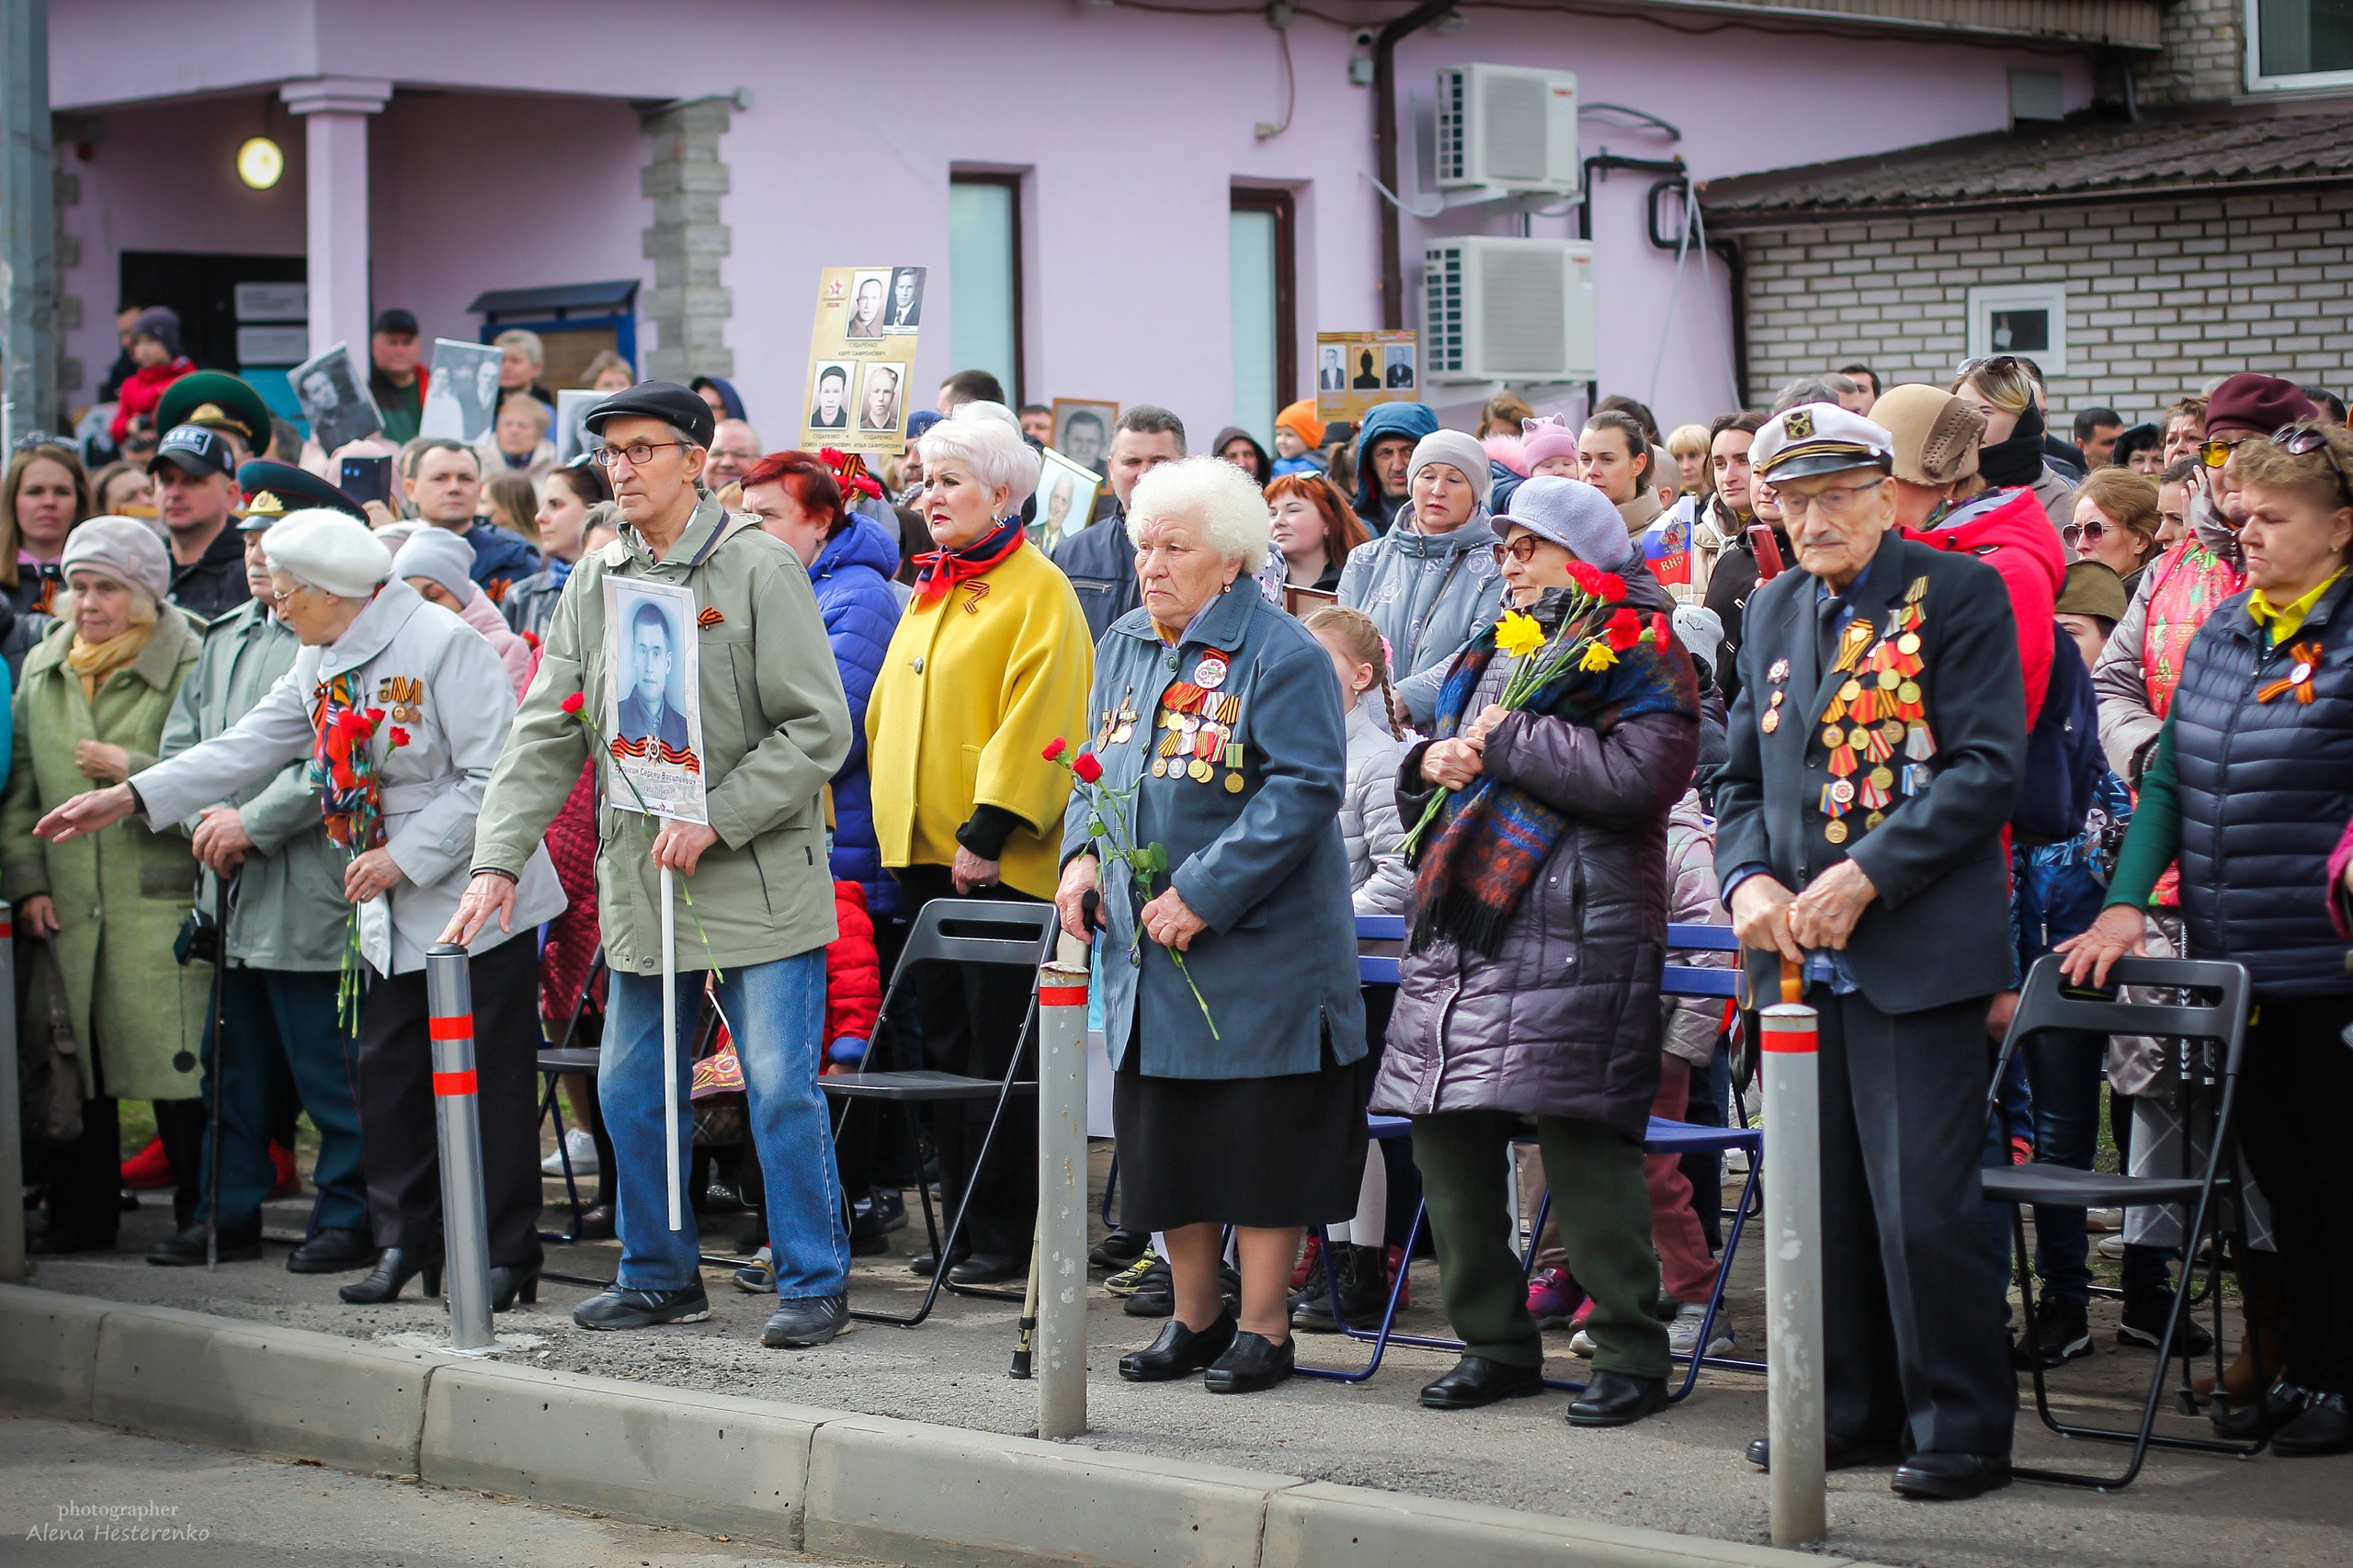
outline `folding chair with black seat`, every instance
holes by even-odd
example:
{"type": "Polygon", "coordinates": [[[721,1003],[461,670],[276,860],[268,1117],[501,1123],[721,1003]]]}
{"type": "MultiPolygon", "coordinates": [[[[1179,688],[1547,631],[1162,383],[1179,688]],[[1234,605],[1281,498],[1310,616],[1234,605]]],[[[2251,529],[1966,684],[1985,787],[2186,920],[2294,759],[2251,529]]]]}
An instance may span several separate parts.
{"type": "MultiPolygon", "coordinates": [[[[918,1067],[829,1074],[819,1080],[824,1092],[840,1101],[843,1119],[858,1100],[911,1107],[994,1100],[994,1109],[944,1240],[936,1221],[919,1117],[908,1116],[912,1156],[931,1255],[938,1262],[919,1309],[909,1316],[852,1309],[851,1317],[912,1328],[928,1318],[942,1287],[963,1296],[1019,1301],[1022,1293],[955,1284],[947,1278],[953,1246],[961,1234],[973,1191],[995,1142],[1008,1104],[1016,1095],[1036,1095],[1036,1080],[1017,1078],[1029,1051],[1037,1014],[1033,989],[1021,1030],[1001,1077],[995,1080],[918,1067]]],[[[1033,971],[1053,956],[1059,926],[1051,903],[938,899],[926,904],[918,914],[886,988],[867,1062],[883,1060],[878,1047],[886,1032],[895,1032],[891,1003],[914,965],[927,961],[998,964],[1033,971]]]]}
{"type": "MultiPolygon", "coordinates": [[[[2120,1489],[2135,1480],[2151,1445],[2248,1458],[2265,1446],[2154,1433],[2166,1372],[2192,1302],[2189,1276],[2211,1219],[2215,1221],[2206,1297],[2214,1306],[2217,1374],[2221,1371],[2220,1212],[2216,1196],[2235,1197],[2234,1113],[2248,1006],[2248,979],[2242,965],[2222,961],[2124,958],[2113,965],[2110,986],[2170,988],[2212,999],[2165,1004],[2138,1003],[2069,984],[2053,954],[2038,960],[2028,975],[1996,1064],[1987,1103],[1989,1121],[1999,1113],[1997,1085],[2022,1040],[2040,1029],[2075,1029],[2107,1035],[2143,1035],[2207,1048],[2185,1052],[2184,1092],[2194,1099],[2199,1087],[2220,1087],[2207,1135],[2203,1172],[2175,1176],[2139,1176],[2039,1163],[1990,1169],[1983,1176],[1986,1200],[2009,1204],[2024,1320],[2034,1322],[2033,1282],[2023,1211],[2028,1205],[2077,1209],[2195,1205],[2185,1237],[2183,1267],[2138,1426],[2132,1429],[2090,1426],[2060,1421],[2051,1411],[2043,1368],[2031,1368],[2038,1413],[2048,1428],[2063,1436],[2131,1443],[2131,1462],[2120,1476],[2105,1477],[2035,1469],[2013,1469],[2017,1477],[2105,1491],[2120,1489]],[[2211,1064],[2213,1046],[2222,1047],[2219,1074],[2211,1064]]],[[[2186,1389],[2191,1358],[2185,1349],[2181,1357],[2186,1389]]],[[[2194,1127],[2195,1106],[2185,1110],[2194,1127]]]]}
{"type": "Polygon", "coordinates": [[[583,1210],[558,1092],[559,1083],[563,1075],[576,1074],[588,1076],[593,1085],[600,1068],[601,1045],[580,1047],[574,1045],[586,1000],[606,964],[601,945],[594,951],[562,1035],[552,1045],[543,1045],[537,1055],[537,1066],[544,1080],[539,1119],[553,1119],[556,1142],[572,1221],[567,1232],[540,1232],[540,1239],[568,1244],[580,1240],[583,1210]]]}

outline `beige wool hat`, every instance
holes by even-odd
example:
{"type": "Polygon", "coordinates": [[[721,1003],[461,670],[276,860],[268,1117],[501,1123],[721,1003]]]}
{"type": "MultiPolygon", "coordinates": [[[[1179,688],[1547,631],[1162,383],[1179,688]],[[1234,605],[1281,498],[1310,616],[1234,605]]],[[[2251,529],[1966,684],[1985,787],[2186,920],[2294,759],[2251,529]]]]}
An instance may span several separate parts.
{"type": "Polygon", "coordinates": [[[1978,472],[1978,450],[1986,426],[1984,415],[1954,395],[1925,382],[1894,386],[1873,403],[1870,417],[1893,437],[1894,476],[1910,483],[1935,487],[1950,484],[1978,472]]]}

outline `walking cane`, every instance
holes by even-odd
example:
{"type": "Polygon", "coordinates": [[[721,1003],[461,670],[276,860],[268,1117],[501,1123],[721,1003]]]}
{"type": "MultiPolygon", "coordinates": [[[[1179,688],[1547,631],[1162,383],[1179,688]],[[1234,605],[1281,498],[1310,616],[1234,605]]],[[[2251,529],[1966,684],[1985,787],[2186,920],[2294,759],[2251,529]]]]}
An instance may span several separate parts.
{"type": "Polygon", "coordinates": [[[1040,1281],[1040,1255],[1042,1244],[1042,1227],[1038,1227],[1038,1234],[1033,1234],[1033,1244],[1026,1286],[1023,1310],[1017,1324],[1017,1342],[1008,1373],[1011,1379],[1028,1381],[1032,1377],[1033,1342],[1038,1324],[1040,1281]]]}
{"type": "Polygon", "coordinates": [[[217,1272],[219,1244],[219,1215],[221,1139],[225,1059],[225,1001],[226,920],[230,876],[216,871],[214,971],[211,994],[212,1062],[208,1125],[206,1266],[209,1272],[217,1272]]]}

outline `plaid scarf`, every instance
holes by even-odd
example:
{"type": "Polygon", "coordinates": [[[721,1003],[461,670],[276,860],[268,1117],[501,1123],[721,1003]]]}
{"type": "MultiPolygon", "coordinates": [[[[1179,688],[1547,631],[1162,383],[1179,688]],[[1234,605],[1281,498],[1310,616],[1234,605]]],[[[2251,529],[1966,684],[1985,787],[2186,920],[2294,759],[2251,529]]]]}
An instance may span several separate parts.
{"type": "MultiPolygon", "coordinates": [[[[1442,937],[1489,959],[1495,956],[1520,902],[1567,830],[1572,816],[1483,773],[1449,798],[1439,813],[1437,835],[1418,858],[1412,949],[1418,952],[1442,937]]],[[[1670,631],[1664,648],[1642,642],[1627,650],[1604,672],[1572,671],[1537,692],[1523,710],[1593,729],[1604,734],[1636,716],[1669,712],[1699,715],[1696,676],[1689,656],[1670,631]]],[[[1458,655],[1438,696],[1437,738],[1451,737],[1461,729],[1496,646],[1495,628],[1490,625],[1458,655]]],[[[1558,596],[1549,592],[1532,612],[1549,634],[1558,628],[1562,608],[1558,596]]]]}
{"type": "Polygon", "coordinates": [[[1018,517],[1006,520],[976,542],[959,551],[941,550],[916,554],[913,561],[920,569],[914,587],[915,603],[926,605],[947,595],[959,582],[984,574],[1020,548],[1027,537],[1018,517]]]}

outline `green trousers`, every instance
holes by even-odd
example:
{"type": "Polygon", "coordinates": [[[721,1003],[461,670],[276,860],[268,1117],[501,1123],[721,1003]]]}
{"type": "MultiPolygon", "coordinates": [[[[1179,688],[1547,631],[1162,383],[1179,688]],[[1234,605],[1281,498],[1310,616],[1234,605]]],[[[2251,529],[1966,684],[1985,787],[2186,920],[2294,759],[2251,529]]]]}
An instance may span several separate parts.
{"type": "MultiPolygon", "coordinates": [[[[1526,1119],[1503,1111],[1459,1111],[1414,1117],[1413,1154],[1421,1172],[1447,1312],[1468,1354],[1518,1367],[1540,1367],[1544,1357],[1540,1332],[1526,1304],[1526,1279],[1513,1243],[1508,1151],[1511,1139],[1525,1132],[1526,1119]]],[[[1539,1117],[1536,1125],[1567,1267],[1595,1302],[1585,1327],[1596,1345],[1595,1369],[1641,1377],[1665,1377],[1670,1369],[1667,1331],[1655,1315],[1661,1273],[1653,1244],[1641,1145],[1597,1121],[1539,1117]]]]}

